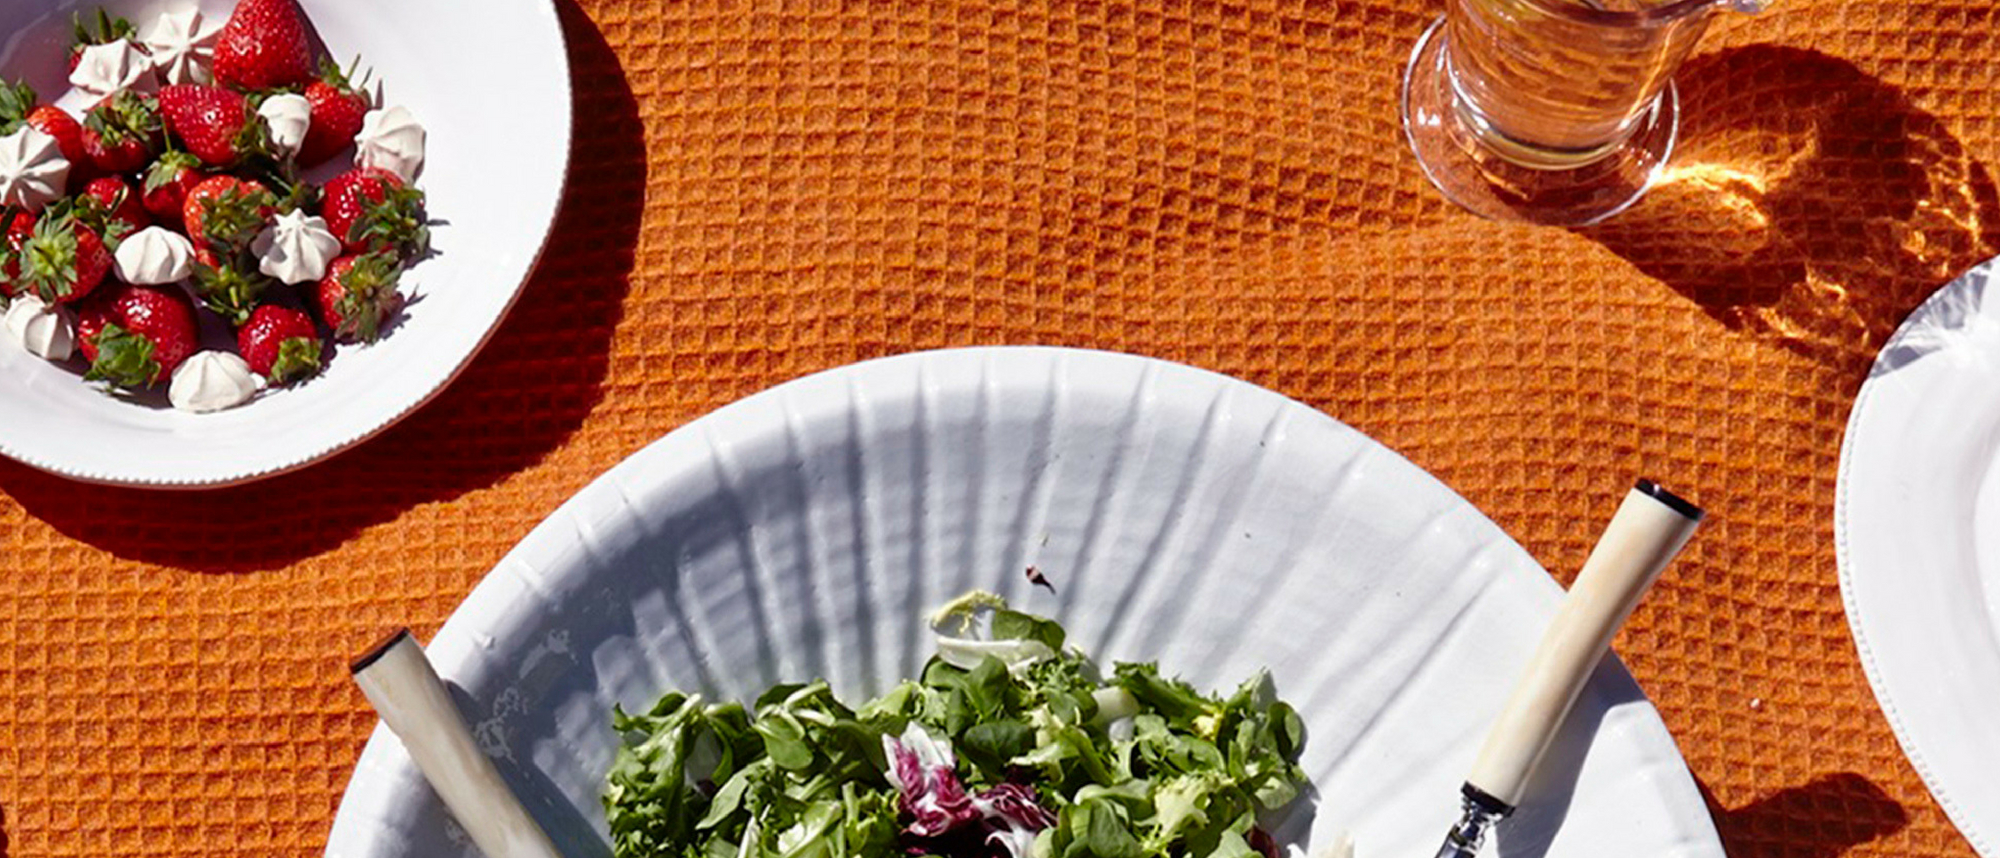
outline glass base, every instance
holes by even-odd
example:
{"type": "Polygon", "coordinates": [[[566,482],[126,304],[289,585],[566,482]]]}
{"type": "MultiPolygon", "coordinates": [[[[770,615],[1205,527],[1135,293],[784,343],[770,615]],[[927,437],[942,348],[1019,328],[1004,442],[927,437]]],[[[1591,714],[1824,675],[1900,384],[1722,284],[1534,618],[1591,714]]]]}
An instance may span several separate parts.
{"type": "Polygon", "coordinates": [[[1427,29],[1415,46],[1403,81],[1402,122],[1411,148],[1430,181],[1450,200],[1477,214],[1496,220],[1567,226],[1588,225],[1612,216],[1635,204],[1670,157],[1677,135],[1678,100],[1671,82],[1629,138],[1586,165],[1557,169],[1527,167],[1505,157],[1462,117],[1450,76],[1445,19],[1440,18],[1427,29]]]}

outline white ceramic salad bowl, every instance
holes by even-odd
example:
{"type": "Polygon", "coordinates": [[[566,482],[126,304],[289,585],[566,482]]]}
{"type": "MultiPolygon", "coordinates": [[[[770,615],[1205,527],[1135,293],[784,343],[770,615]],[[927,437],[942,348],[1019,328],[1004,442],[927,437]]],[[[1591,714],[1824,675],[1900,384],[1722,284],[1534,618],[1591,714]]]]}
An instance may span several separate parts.
{"type": "MultiPolygon", "coordinates": [[[[1428,855],[1457,812],[1456,792],[1485,730],[1553,612],[1561,590],[1525,552],[1458,496],[1401,457],[1323,414],[1263,389],[1184,366],[1097,352],[1023,348],[930,352],[861,364],[796,381],[716,411],[635,454],[567,502],[497,565],[429,645],[482,744],[568,856],[608,855],[600,793],[617,740],[609,725],[612,705],[641,711],[670,688],[748,701],[774,682],[826,678],[842,699],[858,702],[917,672],[933,648],[923,615],[963,591],[985,587],[1067,626],[1070,641],[1102,662],[1154,660],[1204,689],[1230,689],[1263,666],[1304,717],[1314,799],[1276,827],[1297,855],[1352,830],[1363,858],[1428,855]],[[1029,566],[1048,577],[1053,593],[1030,582],[1029,566]]],[[[1594,675],[1517,813],[1496,834],[1503,858],[1630,855],[1718,858],[1723,854],[1702,799],[1659,716],[1619,665],[1609,659],[1594,675]]],[[[475,855],[392,734],[378,729],[360,760],[331,832],[329,856],[475,855]]],[[[1596,532],[1625,486],[1612,486],[1598,507],[1579,498],[1577,527],[1596,532]]]]}

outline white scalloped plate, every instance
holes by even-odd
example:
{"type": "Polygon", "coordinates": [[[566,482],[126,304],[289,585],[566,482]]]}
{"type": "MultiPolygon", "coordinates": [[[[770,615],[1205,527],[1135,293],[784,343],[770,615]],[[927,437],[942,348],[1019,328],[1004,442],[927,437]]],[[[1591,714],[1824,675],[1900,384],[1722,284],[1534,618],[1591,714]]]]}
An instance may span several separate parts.
{"type": "MultiPolygon", "coordinates": [[[[928,653],[920,614],[969,588],[995,588],[1024,608],[1053,615],[1099,660],[1152,660],[1204,687],[1231,686],[1263,665],[1308,720],[1307,767],[1319,799],[1279,828],[1296,848],[1329,843],[1335,831],[1354,830],[1363,858],[1430,854],[1457,810],[1457,788],[1483,730],[1559,599],[1554,581],[1486,518],[1417,467],[1337,421],[1271,392],[1186,366],[1097,352],[1020,348],[932,352],[864,363],[788,383],[704,417],[633,455],[560,507],[486,577],[428,647],[483,742],[569,856],[608,855],[598,794],[615,742],[607,723],[610,706],[643,707],[671,687],[747,699],[772,681],[824,676],[850,700],[914,674],[928,653]],[[1056,595],[1027,583],[1029,565],[1048,575],[1056,595]]],[[[1723,854],[1701,798],[1659,717],[1615,660],[1593,678],[1521,812],[1497,834],[1502,858],[1626,855],[1720,858],[1723,854]]],[[[332,829],[329,856],[473,855],[391,734],[379,729],[363,754],[332,829]]],[[[1577,527],[1595,532],[1615,498],[1579,511],[1577,527]]]]}
{"type": "Polygon", "coordinates": [[[2000,782],[2000,733],[1993,714],[2000,709],[2000,301],[1987,286],[1997,263],[1989,260],[1938,291],[1909,317],[1882,350],[1850,413],[1837,488],[1836,539],[1845,609],[1874,692],[1908,757],[1955,824],[1982,856],[2000,858],[2000,782]]]}
{"type": "MultiPolygon", "coordinates": [[[[342,347],[321,377],[291,389],[271,391],[239,408],[212,414],[195,414],[119,401],[80,381],[75,371],[40,360],[0,337],[0,453],[45,470],[82,481],[167,488],[202,488],[245,482],[310,464],[359,443],[412,412],[450,383],[495,330],[524,284],[550,229],[564,184],[570,131],[569,69],[559,22],[550,0],[481,0],[477,40],[438,37],[463,28],[466,4],[441,0],[357,3],[338,0],[301,0],[323,39],[344,64],[358,52],[379,77],[388,103],[408,105],[428,129],[427,160],[418,185],[427,193],[438,255],[408,270],[404,293],[418,297],[388,336],[370,347],[342,347]]],[[[61,72],[71,12],[96,8],[96,0],[0,3],[0,73],[25,78],[50,100],[67,87],[61,72]]],[[[151,10],[195,6],[224,15],[232,0],[108,0],[100,4],[144,27],[151,10]]]]}

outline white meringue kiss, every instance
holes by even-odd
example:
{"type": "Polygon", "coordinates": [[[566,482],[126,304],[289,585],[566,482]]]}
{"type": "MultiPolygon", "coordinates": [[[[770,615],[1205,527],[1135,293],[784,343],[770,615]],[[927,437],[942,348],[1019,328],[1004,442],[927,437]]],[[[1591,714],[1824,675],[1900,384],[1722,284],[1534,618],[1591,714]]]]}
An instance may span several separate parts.
{"type": "Polygon", "coordinates": [[[310,122],[310,103],[304,96],[290,93],[281,93],[265,99],[257,109],[258,115],[264,119],[268,132],[268,138],[274,150],[283,155],[295,154],[306,135],[310,122]]]}
{"type": "Polygon", "coordinates": [[[48,307],[39,297],[32,294],[23,294],[13,299],[5,314],[4,325],[10,336],[31,353],[49,360],[60,361],[70,358],[75,345],[74,325],[65,309],[48,307]]]}
{"type": "Polygon", "coordinates": [[[0,204],[16,205],[33,212],[61,197],[71,165],[62,155],[56,139],[26,124],[11,134],[0,138],[0,204]]]}
{"type": "Polygon", "coordinates": [[[192,272],[194,249],[189,239],[171,230],[158,226],[149,226],[125,237],[113,255],[117,274],[125,282],[138,285],[157,285],[176,282],[187,278],[192,272]]]}
{"type": "Polygon", "coordinates": [[[246,361],[236,354],[224,351],[206,350],[190,356],[178,366],[172,374],[168,392],[169,401],[177,409],[199,413],[216,411],[233,407],[249,399],[257,390],[257,382],[246,361]]]}
{"type": "Polygon", "coordinates": [[[423,163],[426,138],[425,130],[408,109],[399,105],[385,109],[369,111],[364,117],[362,129],[355,139],[357,149],[356,162],[359,166],[379,168],[394,173],[407,184],[413,183],[423,163]]]}
{"type": "Polygon", "coordinates": [[[152,58],[142,49],[128,40],[121,39],[109,43],[85,47],[75,69],[69,74],[69,82],[78,89],[100,100],[128,89],[140,92],[154,92],[158,85],[152,58]]]}
{"type": "Polygon", "coordinates": [[[294,210],[277,216],[274,222],[253,240],[252,250],[259,258],[259,271],[288,284],[300,284],[322,278],[331,262],[339,256],[343,243],[328,230],[324,218],[306,215],[303,211],[294,210]]]}
{"type": "Polygon", "coordinates": [[[150,50],[151,61],[159,76],[168,84],[208,84],[212,79],[214,44],[221,27],[218,22],[204,20],[198,9],[187,10],[162,14],[138,34],[138,41],[150,50]]]}

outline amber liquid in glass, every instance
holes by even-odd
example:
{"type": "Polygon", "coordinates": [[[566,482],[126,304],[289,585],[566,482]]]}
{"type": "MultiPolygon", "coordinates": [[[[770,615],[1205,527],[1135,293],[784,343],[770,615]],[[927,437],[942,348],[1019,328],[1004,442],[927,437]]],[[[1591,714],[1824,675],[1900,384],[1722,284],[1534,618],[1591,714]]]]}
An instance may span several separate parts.
{"type": "Polygon", "coordinates": [[[1499,155],[1524,167],[1564,170],[1595,161],[1618,147],[1650,114],[1674,70],[1699,39],[1707,14],[1640,16],[1633,26],[1608,26],[1591,16],[1645,10],[1627,1],[1613,7],[1568,5],[1569,0],[1448,0],[1450,76],[1462,121],[1499,155]]]}

